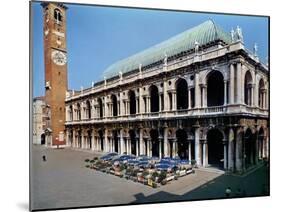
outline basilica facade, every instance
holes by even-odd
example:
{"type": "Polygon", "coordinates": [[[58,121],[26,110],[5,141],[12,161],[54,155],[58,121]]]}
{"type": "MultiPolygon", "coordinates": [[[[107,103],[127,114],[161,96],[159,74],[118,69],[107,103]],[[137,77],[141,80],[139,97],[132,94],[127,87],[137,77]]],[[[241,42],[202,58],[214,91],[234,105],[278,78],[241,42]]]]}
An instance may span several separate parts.
{"type": "Polygon", "coordinates": [[[244,47],[242,31],[239,27],[230,33],[226,32],[212,21],[209,20],[203,23],[159,44],[118,62],[112,65],[104,72],[103,80],[93,83],[92,87],[75,91],[67,91],[65,102],[65,131],[66,145],[76,149],[88,149],[94,151],[124,153],[138,155],[145,155],[162,158],[178,156],[183,159],[194,160],[199,167],[218,167],[225,170],[234,171],[244,171],[257,164],[262,160],[268,158],[269,150],[269,116],[268,112],[269,80],[268,66],[259,61],[256,45],[252,53],[244,47]]]}

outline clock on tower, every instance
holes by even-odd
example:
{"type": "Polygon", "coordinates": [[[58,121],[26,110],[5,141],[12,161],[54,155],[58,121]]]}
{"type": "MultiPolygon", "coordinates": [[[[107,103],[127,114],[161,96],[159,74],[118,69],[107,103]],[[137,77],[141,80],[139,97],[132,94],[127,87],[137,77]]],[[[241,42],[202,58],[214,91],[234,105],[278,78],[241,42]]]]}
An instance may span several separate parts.
{"type": "Polygon", "coordinates": [[[48,118],[48,124],[47,129],[46,136],[47,145],[52,146],[61,146],[65,145],[65,125],[65,96],[67,89],[67,60],[66,37],[66,11],[67,7],[60,3],[42,3],[44,18],[43,30],[44,44],[45,80],[45,98],[48,110],[49,110],[47,120],[48,118]]]}

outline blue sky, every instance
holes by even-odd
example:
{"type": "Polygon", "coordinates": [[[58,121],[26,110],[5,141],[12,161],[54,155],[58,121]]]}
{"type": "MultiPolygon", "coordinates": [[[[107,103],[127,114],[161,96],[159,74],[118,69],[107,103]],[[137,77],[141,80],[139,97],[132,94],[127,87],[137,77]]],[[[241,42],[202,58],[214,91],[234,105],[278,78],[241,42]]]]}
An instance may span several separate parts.
{"type": "MultiPolygon", "coordinates": [[[[113,63],[154,45],[207,20],[212,19],[227,32],[238,25],[243,29],[244,42],[247,48],[252,50],[255,42],[258,44],[258,52],[260,59],[264,60],[268,55],[268,19],[263,17],[229,15],[204,13],[184,12],[120,8],[90,6],[70,4],[65,4],[68,8],[67,13],[67,33],[68,71],[68,89],[80,90],[81,85],[85,88],[91,86],[92,81],[96,82],[102,79],[102,74],[105,69],[113,63]]],[[[39,96],[44,95],[44,68],[43,45],[43,21],[42,8],[39,2],[32,2],[33,17],[33,96],[39,96]]]]}

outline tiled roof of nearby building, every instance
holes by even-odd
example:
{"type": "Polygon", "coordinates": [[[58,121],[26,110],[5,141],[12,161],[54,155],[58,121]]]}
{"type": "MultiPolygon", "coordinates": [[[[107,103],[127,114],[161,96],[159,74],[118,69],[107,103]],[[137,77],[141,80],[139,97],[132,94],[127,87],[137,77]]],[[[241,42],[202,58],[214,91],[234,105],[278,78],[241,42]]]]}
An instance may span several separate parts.
{"type": "Polygon", "coordinates": [[[159,61],[164,59],[165,54],[169,57],[180,53],[186,51],[193,49],[195,45],[195,42],[198,42],[200,46],[208,44],[214,41],[220,40],[226,43],[230,43],[231,39],[230,34],[225,32],[222,28],[215,24],[211,19],[197,26],[183,32],[167,40],[149,48],[136,54],[124,59],[117,62],[108,67],[104,72],[103,76],[107,78],[107,79],[116,76],[121,72],[124,73],[128,72],[132,70],[138,69],[140,63],[142,67],[159,61]]]}

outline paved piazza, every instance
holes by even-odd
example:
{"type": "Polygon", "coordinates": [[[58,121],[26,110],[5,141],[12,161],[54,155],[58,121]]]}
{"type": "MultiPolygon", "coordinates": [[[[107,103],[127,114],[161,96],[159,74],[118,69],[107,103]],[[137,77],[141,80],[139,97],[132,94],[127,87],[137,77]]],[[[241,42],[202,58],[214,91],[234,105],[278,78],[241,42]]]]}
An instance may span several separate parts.
{"type": "Polygon", "coordinates": [[[33,170],[32,175],[33,187],[32,185],[33,203],[33,209],[56,208],[67,207],[90,206],[136,203],[169,201],[174,200],[211,199],[210,198],[226,197],[224,193],[227,186],[231,187],[233,192],[232,197],[239,195],[236,191],[241,188],[240,195],[265,195],[268,191],[268,175],[265,167],[260,168],[244,177],[232,176],[214,172],[199,170],[195,173],[179,179],[178,181],[174,181],[164,186],[154,189],[135,182],[100,172],[85,168],[84,159],[100,155],[100,153],[92,153],[83,151],[68,149],[50,149],[40,146],[32,146],[32,164],[33,170]],[[42,155],[47,155],[47,162],[42,162],[42,155]]]}

